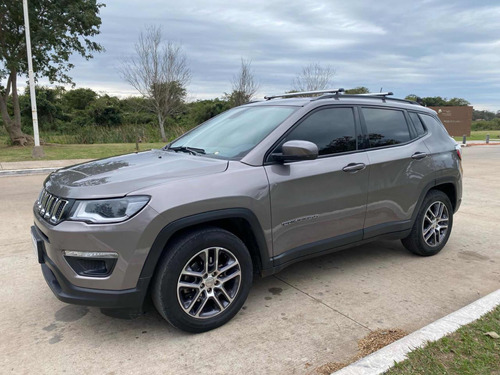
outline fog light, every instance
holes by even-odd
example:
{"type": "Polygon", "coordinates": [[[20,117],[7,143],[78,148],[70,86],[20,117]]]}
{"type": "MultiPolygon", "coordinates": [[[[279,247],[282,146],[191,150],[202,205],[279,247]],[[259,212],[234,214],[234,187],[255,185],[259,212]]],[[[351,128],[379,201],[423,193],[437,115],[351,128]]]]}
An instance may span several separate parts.
{"type": "Polygon", "coordinates": [[[104,277],[108,276],[112,273],[113,269],[117,262],[118,254],[114,252],[94,252],[72,251],[63,251],[63,254],[67,262],[70,266],[78,275],[94,277],[104,277]]]}

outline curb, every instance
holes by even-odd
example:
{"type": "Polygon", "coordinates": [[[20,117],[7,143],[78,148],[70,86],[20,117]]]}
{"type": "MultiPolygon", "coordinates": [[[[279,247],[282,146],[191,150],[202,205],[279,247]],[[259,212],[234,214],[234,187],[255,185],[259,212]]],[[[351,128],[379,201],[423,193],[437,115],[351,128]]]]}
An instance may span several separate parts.
{"type": "Polygon", "coordinates": [[[408,353],[415,349],[424,345],[429,341],[435,341],[455,331],[461,327],[476,320],[500,304],[500,288],[484,297],[434,322],[371,354],[332,374],[333,375],[369,375],[380,374],[393,367],[395,362],[400,362],[406,359],[408,353]]]}
{"type": "Polygon", "coordinates": [[[0,170],[0,177],[14,176],[19,175],[27,175],[40,174],[44,174],[52,172],[57,170],[61,168],[62,167],[52,167],[50,168],[35,168],[29,169],[7,170],[0,170]]]}
{"type": "MultiPolygon", "coordinates": [[[[479,146],[500,146],[500,142],[492,142],[488,143],[482,142],[484,143],[465,143],[467,144],[460,143],[458,144],[462,147],[479,146]]],[[[472,142],[474,142],[473,140],[472,142]]]]}

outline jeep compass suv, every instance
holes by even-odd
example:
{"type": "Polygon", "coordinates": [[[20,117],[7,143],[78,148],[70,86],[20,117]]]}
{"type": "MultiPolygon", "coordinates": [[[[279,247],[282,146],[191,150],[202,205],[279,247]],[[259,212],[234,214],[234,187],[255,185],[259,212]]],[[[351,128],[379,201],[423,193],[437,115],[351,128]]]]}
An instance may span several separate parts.
{"type": "Polygon", "coordinates": [[[48,176],[34,208],[34,225],[31,232],[44,277],[55,295],[63,302],[101,307],[104,313],[131,316],[141,314],[145,300],[151,299],[159,313],[174,326],[190,332],[202,332],[218,327],[230,320],[245,303],[255,273],[269,276],[294,262],[380,238],[400,239],[408,250],[422,256],[434,255],[444,247],[451,233],[454,212],[460,207],[462,193],[460,149],[450,137],[434,112],[412,101],[389,98],[388,94],[344,95],[341,90],[287,94],[234,108],[211,119],[160,149],[108,158],[61,169],[48,176]]]}

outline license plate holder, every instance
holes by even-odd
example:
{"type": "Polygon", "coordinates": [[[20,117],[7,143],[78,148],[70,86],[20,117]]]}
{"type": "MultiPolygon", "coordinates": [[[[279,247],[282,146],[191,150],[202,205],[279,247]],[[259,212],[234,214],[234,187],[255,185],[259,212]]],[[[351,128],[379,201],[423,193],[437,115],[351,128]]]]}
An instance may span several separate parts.
{"type": "Polygon", "coordinates": [[[38,234],[36,229],[33,226],[31,229],[31,234],[33,249],[35,256],[40,264],[44,263],[44,255],[43,257],[44,251],[43,252],[44,247],[44,242],[40,235],[38,234]]]}

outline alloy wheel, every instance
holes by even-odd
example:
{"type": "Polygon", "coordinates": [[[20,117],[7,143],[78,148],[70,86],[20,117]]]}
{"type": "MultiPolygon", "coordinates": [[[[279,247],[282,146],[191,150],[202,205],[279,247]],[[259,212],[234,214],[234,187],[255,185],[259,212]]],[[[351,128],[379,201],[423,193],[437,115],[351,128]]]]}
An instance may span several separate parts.
{"type": "Polygon", "coordinates": [[[426,244],[432,247],[439,246],[446,237],[448,231],[449,215],[446,205],[440,201],[435,201],[426,210],[422,225],[422,235],[426,244]]]}
{"type": "Polygon", "coordinates": [[[237,259],[230,250],[220,247],[210,247],[200,251],[188,261],[182,270],[177,283],[177,295],[179,303],[184,312],[192,317],[202,319],[211,318],[220,314],[228,308],[237,295],[240,288],[241,278],[241,268],[237,259]]]}

